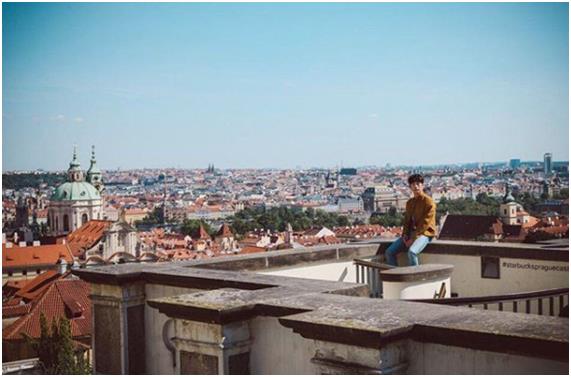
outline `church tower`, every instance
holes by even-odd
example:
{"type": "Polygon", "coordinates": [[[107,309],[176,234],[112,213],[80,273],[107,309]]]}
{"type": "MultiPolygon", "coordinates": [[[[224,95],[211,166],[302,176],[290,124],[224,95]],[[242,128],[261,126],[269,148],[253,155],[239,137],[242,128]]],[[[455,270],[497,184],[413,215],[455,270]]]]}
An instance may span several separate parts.
{"type": "Polygon", "coordinates": [[[518,205],[515,201],[514,197],[512,196],[511,191],[508,184],[506,184],[506,194],[504,198],[503,202],[500,206],[500,211],[499,215],[503,223],[507,225],[518,225],[517,217],[517,213],[518,205]]]}
{"type": "Polygon", "coordinates": [[[83,181],[83,172],[81,169],[79,161],[77,159],[77,155],[76,148],[74,145],[73,157],[72,161],[70,163],[68,170],[68,182],[79,182],[83,181]]]}
{"type": "Polygon", "coordinates": [[[92,154],[90,162],[90,166],[87,172],[87,182],[91,183],[101,194],[104,190],[102,179],[102,174],[96,164],[95,152],[95,148],[92,144],[92,154]]]}

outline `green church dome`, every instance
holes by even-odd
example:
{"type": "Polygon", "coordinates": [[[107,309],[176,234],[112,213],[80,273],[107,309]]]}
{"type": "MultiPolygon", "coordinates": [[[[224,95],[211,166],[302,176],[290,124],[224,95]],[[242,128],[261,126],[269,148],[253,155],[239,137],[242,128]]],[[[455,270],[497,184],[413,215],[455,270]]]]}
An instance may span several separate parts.
{"type": "Polygon", "coordinates": [[[94,186],[87,182],[82,181],[76,182],[66,182],[57,187],[55,191],[50,200],[53,201],[67,201],[90,200],[97,200],[101,199],[99,192],[94,186]]]}

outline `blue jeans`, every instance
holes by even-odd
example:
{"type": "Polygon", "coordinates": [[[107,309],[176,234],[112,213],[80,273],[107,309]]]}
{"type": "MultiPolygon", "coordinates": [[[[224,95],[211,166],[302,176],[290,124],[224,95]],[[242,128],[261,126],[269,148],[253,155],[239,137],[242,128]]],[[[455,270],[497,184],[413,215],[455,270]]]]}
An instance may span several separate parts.
{"type": "MultiPolygon", "coordinates": [[[[415,240],[408,250],[409,266],[419,266],[418,256],[433,238],[422,235],[415,240]]],[[[398,266],[396,255],[407,247],[402,239],[403,238],[399,238],[391,244],[385,251],[385,255],[386,263],[393,266],[398,266]]]]}

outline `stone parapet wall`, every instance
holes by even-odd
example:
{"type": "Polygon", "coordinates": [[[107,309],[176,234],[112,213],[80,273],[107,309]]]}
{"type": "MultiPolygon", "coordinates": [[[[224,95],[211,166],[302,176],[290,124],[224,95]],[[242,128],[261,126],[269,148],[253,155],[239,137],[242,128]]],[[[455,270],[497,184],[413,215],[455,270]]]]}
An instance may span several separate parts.
{"type": "Polygon", "coordinates": [[[254,272],[274,267],[338,261],[374,255],[380,244],[334,245],[327,248],[282,251],[204,261],[161,264],[131,264],[101,267],[73,271],[81,278],[93,284],[95,372],[124,374],[139,373],[169,374],[174,373],[258,374],[315,373],[464,373],[526,373],[531,362],[536,373],[565,373],[568,368],[568,319],[391,300],[369,299],[367,285],[265,275],[254,272]],[[440,349],[452,352],[453,363],[436,363],[426,354],[438,354],[440,349]],[[484,363],[475,365],[474,359],[484,363]]]}

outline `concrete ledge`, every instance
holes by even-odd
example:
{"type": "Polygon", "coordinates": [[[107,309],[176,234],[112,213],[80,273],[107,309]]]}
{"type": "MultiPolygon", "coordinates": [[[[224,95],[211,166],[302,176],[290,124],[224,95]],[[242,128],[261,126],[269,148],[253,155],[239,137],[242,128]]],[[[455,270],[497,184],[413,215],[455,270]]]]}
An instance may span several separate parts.
{"type": "Polygon", "coordinates": [[[408,302],[396,300],[373,300],[368,298],[343,296],[331,294],[315,293],[290,287],[276,287],[262,290],[251,291],[224,289],[178,296],[149,301],[149,305],[172,317],[192,320],[200,322],[223,324],[240,321],[263,315],[277,316],[281,324],[306,338],[370,348],[379,349],[391,343],[405,339],[496,352],[538,357],[560,361],[568,361],[568,319],[504,312],[488,311],[459,307],[408,302]]]}
{"type": "Polygon", "coordinates": [[[425,265],[406,267],[400,267],[384,270],[380,272],[382,282],[404,282],[419,281],[449,278],[455,266],[446,264],[425,264],[425,265]]]}
{"type": "MultiPolygon", "coordinates": [[[[422,253],[425,254],[441,254],[456,255],[479,256],[491,256],[505,258],[526,259],[552,261],[569,261],[569,252],[568,248],[554,248],[548,245],[513,243],[480,242],[472,241],[455,241],[435,240],[428,244],[422,253]]],[[[381,240],[376,255],[383,255],[385,251],[393,241],[389,241],[381,240]]]]}

